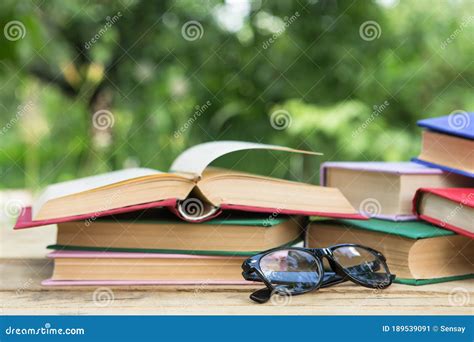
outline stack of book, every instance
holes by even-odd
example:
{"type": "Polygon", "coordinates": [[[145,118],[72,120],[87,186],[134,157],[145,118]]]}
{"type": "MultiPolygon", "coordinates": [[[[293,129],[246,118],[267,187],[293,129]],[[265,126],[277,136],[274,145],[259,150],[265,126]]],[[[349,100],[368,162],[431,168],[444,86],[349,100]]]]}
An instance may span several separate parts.
{"type": "Polygon", "coordinates": [[[371,219],[367,221],[345,220],[317,220],[310,225],[306,240],[309,247],[321,247],[339,243],[357,243],[377,249],[385,255],[391,271],[396,274],[398,282],[417,285],[473,277],[474,251],[474,114],[465,113],[463,124],[459,125],[459,119],[452,116],[422,120],[418,124],[424,127],[422,153],[411,162],[332,162],[324,163],[321,168],[321,185],[339,188],[353,206],[371,219]]]}
{"type": "Polygon", "coordinates": [[[206,167],[214,160],[230,152],[251,149],[265,149],[302,153],[310,153],[277,146],[225,141],[198,145],[184,152],[176,159],[168,173],[147,169],[128,169],[48,186],[32,207],[24,209],[16,224],[17,230],[57,223],[57,241],[49,255],[55,262],[52,278],[44,281],[44,285],[130,285],[153,284],[246,284],[241,275],[241,264],[246,257],[270,248],[295,244],[302,241],[308,215],[355,219],[363,218],[338,189],[317,186],[233,171],[206,167]]]}
{"type": "Polygon", "coordinates": [[[109,284],[160,284],[164,283],[179,284],[237,284],[244,283],[241,274],[241,265],[245,258],[260,251],[283,245],[291,245],[301,241],[301,234],[304,222],[301,217],[288,216],[268,221],[260,215],[253,215],[224,214],[222,218],[217,218],[201,223],[186,223],[165,210],[150,210],[100,218],[87,227],[82,220],[58,224],[57,244],[48,247],[56,251],[48,255],[54,259],[54,271],[50,280],[45,280],[44,285],[61,285],[76,284],[80,285],[109,284]]]}

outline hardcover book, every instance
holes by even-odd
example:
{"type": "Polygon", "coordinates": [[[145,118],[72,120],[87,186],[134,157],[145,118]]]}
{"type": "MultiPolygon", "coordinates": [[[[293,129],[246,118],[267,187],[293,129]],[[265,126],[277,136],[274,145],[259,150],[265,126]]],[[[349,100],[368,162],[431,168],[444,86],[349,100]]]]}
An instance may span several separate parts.
{"type": "Polygon", "coordinates": [[[163,253],[173,254],[230,255],[249,256],[264,250],[285,245],[291,245],[303,240],[303,232],[306,226],[307,219],[303,217],[279,215],[277,218],[254,214],[223,213],[222,217],[199,223],[190,224],[181,220],[166,210],[150,209],[145,212],[136,212],[99,218],[93,221],[79,221],[67,222],[58,224],[56,245],[47,246],[51,249],[62,250],[74,250],[163,253]]]}
{"type": "Polygon", "coordinates": [[[311,248],[320,248],[341,243],[357,243],[373,248],[381,252],[386,258],[391,272],[397,276],[396,282],[418,285],[474,277],[472,265],[474,261],[474,240],[420,221],[397,222],[372,219],[363,221],[353,220],[325,220],[311,223],[307,233],[307,245],[311,248]]]}
{"type": "Polygon", "coordinates": [[[474,188],[422,188],[417,191],[413,201],[413,210],[421,219],[443,228],[448,229],[474,239],[474,188]]]}
{"type": "Polygon", "coordinates": [[[450,174],[439,169],[431,168],[411,162],[326,162],[321,165],[321,185],[339,188],[344,195],[354,207],[367,216],[398,221],[417,219],[412,210],[412,199],[417,189],[421,187],[453,187],[474,186],[474,180],[454,174],[450,174]]]}
{"type": "Polygon", "coordinates": [[[454,112],[453,114],[440,117],[430,118],[417,121],[417,126],[425,128],[429,130],[443,133],[455,136],[457,136],[473,140],[474,138],[474,113],[460,112],[454,112]]]}
{"type": "Polygon", "coordinates": [[[166,173],[151,169],[139,168],[122,170],[52,185],[46,188],[32,208],[23,210],[15,227],[17,229],[56,223],[80,220],[156,207],[168,207],[182,219],[193,222],[200,222],[217,216],[225,209],[272,213],[355,218],[363,218],[350,204],[338,189],[318,186],[227,170],[207,168],[212,161],[228,153],[244,150],[261,149],[311,154],[319,153],[297,150],[279,146],[232,141],[219,141],[197,145],[183,152],[172,164],[170,172],[166,173]]]}
{"type": "Polygon", "coordinates": [[[52,286],[91,285],[173,285],[196,284],[206,285],[217,284],[249,284],[241,277],[241,264],[247,257],[231,256],[221,256],[178,254],[142,253],[98,252],[76,251],[54,251],[47,256],[54,260],[54,269],[52,277],[42,282],[43,285],[52,286]]]}
{"type": "Polygon", "coordinates": [[[425,128],[422,139],[422,147],[421,152],[418,158],[414,158],[413,161],[427,166],[440,168],[446,171],[457,173],[472,178],[474,177],[474,113],[455,113],[448,116],[426,119],[418,122],[419,126],[425,128]]]}

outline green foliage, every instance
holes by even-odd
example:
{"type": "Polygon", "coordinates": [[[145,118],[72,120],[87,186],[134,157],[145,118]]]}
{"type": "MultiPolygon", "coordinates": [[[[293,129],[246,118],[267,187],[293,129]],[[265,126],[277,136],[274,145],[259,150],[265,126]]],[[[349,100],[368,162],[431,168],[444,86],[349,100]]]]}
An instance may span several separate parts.
{"type": "Polygon", "coordinates": [[[85,2],[80,0],[23,1],[5,0],[0,3],[0,22],[3,34],[0,38],[0,143],[0,187],[26,187],[38,188],[49,183],[135,165],[167,170],[175,156],[188,146],[209,140],[230,139],[265,142],[321,151],[325,156],[314,158],[262,152],[240,153],[223,158],[218,165],[317,183],[319,164],[325,160],[407,160],[418,153],[421,136],[415,122],[421,118],[448,114],[457,109],[472,110],[474,103],[472,94],[474,46],[472,42],[474,23],[472,1],[374,1],[241,1],[237,7],[218,1],[144,1],[134,0],[85,2]],[[112,112],[113,126],[101,130],[94,126],[94,113],[102,109],[112,112]],[[372,40],[363,40],[359,30],[366,21],[375,21],[380,27],[380,36],[372,40]],[[24,27],[24,38],[8,40],[3,31],[11,21],[20,21],[24,27]],[[184,39],[185,24],[196,20],[202,28],[197,39],[184,39]],[[290,121],[285,129],[275,129],[272,113],[288,113],[290,121]]]}

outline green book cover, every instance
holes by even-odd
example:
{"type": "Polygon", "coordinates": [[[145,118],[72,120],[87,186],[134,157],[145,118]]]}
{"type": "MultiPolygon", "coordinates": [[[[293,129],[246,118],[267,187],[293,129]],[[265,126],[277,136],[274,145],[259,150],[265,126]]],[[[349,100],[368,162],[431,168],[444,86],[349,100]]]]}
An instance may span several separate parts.
{"type": "Polygon", "coordinates": [[[400,278],[396,278],[393,282],[408,285],[416,285],[414,286],[425,285],[434,284],[444,282],[454,281],[461,280],[470,279],[474,278],[474,274],[470,274],[466,275],[447,277],[438,278],[424,279],[420,279],[400,278]]]}
{"type": "Polygon", "coordinates": [[[366,220],[351,220],[347,219],[335,220],[323,220],[313,221],[312,224],[322,223],[321,224],[333,223],[349,227],[384,233],[389,234],[396,235],[411,239],[419,239],[455,235],[455,233],[449,230],[442,229],[430,224],[420,221],[391,221],[376,219],[372,219],[366,220]]]}
{"type": "MultiPolygon", "coordinates": [[[[317,220],[312,220],[312,224],[328,224],[328,223],[341,225],[353,229],[360,229],[399,236],[411,239],[421,239],[446,236],[455,235],[452,231],[443,229],[422,221],[392,221],[376,219],[373,218],[368,220],[353,220],[343,219],[333,220],[329,219],[317,220]]],[[[396,278],[393,282],[408,285],[423,285],[474,278],[474,274],[468,274],[466,275],[425,279],[401,278],[396,278]]]]}
{"type": "MultiPolygon", "coordinates": [[[[271,228],[292,219],[291,216],[285,215],[272,216],[268,214],[254,213],[234,213],[222,215],[211,220],[200,223],[188,223],[178,218],[173,214],[168,211],[160,211],[159,213],[155,212],[149,212],[144,214],[131,213],[116,215],[113,218],[109,217],[98,218],[95,222],[119,222],[123,224],[131,223],[144,223],[161,225],[172,224],[188,224],[190,229],[196,225],[210,225],[219,226],[224,229],[227,226],[249,226],[265,228],[271,228]]],[[[251,256],[262,251],[224,251],[216,250],[212,251],[204,250],[183,250],[161,249],[123,248],[113,248],[90,246],[75,246],[54,244],[47,246],[48,249],[61,250],[103,251],[116,252],[164,253],[167,254],[184,254],[207,255],[238,256],[251,256]]],[[[303,241],[302,235],[294,240],[281,247],[290,246],[303,241]]]]}
{"type": "MultiPolygon", "coordinates": [[[[232,213],[222,213],[219,217],[199,223],[193,223],[189,225],[199,224],[206,225],[219,225],[224,226],[228,225],[247,226],[270,227],[278,225],[292,218],[291,216],[283,215],[274,216],[270,214],[234,212],[232,213]]],[[[158,210],[151,210],[143,213],[137,212],[128,213],[111,216],[99,217],[93,222],[103,222],[138,223],[165,224],[190,224],[187,222],[182,220],[168,210],[156,209],[158,210]]]]}
{"type": "MultiPolygon", "coordinates": [[[[220,251],[198,250],[184,250],[162,249],[151,249],[129,248],[118,248],[96,247],[73,246],[61,245],[56,244],[47,246],[48,249],[59,250],[91,251],[117,252],[152,253],[175,254],[209,255],[226,256],[252,256],[261,252],[262,251],[220,251]]],[[[281,246],[282,247],[287,247],[292,246],[303,241],[301,237],[298,238],[288,243],[281,246]]]]}

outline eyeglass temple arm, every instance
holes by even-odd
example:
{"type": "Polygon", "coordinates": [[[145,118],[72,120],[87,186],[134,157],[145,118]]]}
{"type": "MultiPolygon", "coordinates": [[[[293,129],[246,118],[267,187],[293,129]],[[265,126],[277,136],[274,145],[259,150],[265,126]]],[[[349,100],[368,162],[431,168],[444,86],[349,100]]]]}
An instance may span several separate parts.
{"type": "Polygon", "coordinates": [[[250,295],[250,299],[251,299],[258,303],[263,303],[267,302],[270,298],[274,289],[273,287],[257,269],[253,268],[249,268],[245,267],[242,273],[244,279],[251,281],[255,281],[262,282],[267,286],[261,289],[254,292],[250,295]]]}

